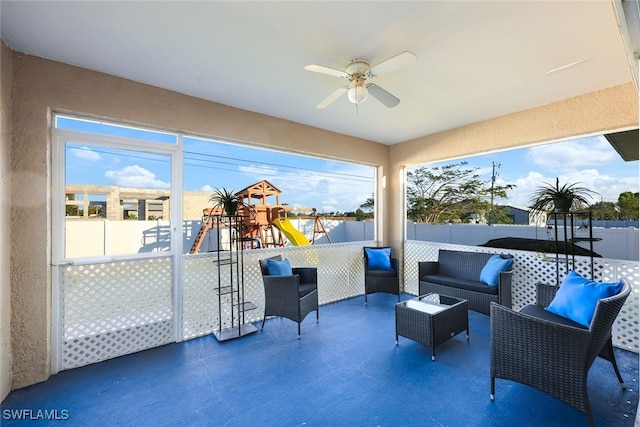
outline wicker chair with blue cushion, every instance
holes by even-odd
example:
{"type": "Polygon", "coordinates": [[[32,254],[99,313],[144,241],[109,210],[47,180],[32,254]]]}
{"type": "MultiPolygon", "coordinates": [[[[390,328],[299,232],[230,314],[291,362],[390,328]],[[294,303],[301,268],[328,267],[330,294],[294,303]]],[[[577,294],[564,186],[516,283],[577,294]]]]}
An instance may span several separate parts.
{"type": "Polygon", "coordinates": [[[398,301],[400,301],[399,266],[399,262],[397,258],[392,257],[390,247],[364,247],[365,298],[365,304],[368,304],[367,295],[372,293],[383,292],[398,295],[398,301]]]}
{"type": "Polygon", "coordinates": [[[316,310],[316,320],[319,321],[317,278],[317,269],[312,267],[291,268],[288,260],[283,260],[280,255],[266,259],[259,260],[265,292],[265,310],[262,325],[262,330],[267,316],[282,316],[298,323],[298,338],[301,332],[300,324],[310,312],[316,310]]]}
{"type": "Polygon", "coordinates": [[[621,384],[625,387],[614,359],[611,337],[611,328],[630,292],[630,286],[624,281],[616,283],[600,283],[579,278],[569,273],[560,287],[543,284],[537,284],[537,303],[525,307],[518,312],[493,302],[491,306],[491,336],[490,349],[491,400],[495,400],[495,379],[499,378],[527,384],[557,398],[588,416],[590,424],[594,425],[587,392],[587,377],[589,369],[598,355],[611,362],[621,384]]]}

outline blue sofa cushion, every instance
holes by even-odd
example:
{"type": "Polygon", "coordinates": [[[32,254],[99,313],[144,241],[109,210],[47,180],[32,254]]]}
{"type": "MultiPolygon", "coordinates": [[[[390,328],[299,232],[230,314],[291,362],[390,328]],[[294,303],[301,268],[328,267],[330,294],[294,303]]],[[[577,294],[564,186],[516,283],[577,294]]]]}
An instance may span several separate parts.
{"type": "Polygon", "coordinates": [[[572,270],[564,278],[554,298],[550,304],[546,309],[552,313],[565,317],[585,327],[589,327],[594,314],[597,303],[599,299],[610,297],[615,295],[620,292],[623,287],[623,282],[607,283],[597,282],[593,280],[585,278],[572,270]]]}
{"type": "Polygon", "coordinates": [[[513,258],[502,258],[498,253],[491,256],[482,269],[479,278],[480,282],[486,283],[488,285],[494,287],[498,285],[500,274],[500,272],[512,270],[513,258]]]}
{"type": "Polygon", "coordinates": [[[367,268],[371,270],[389,270],[393,271],[393,268],[391,264],[391,250],[390,246],[385,248],[364,248],[366,254],[367,264],[367,268]]]}
{"type": "Polygon", "coordinates": [[[289,276],[293,274],[291,265],[289,260],[285,259],[280,261],[272,259],[266,259],[269,275],[280,276],[289,276]]]}

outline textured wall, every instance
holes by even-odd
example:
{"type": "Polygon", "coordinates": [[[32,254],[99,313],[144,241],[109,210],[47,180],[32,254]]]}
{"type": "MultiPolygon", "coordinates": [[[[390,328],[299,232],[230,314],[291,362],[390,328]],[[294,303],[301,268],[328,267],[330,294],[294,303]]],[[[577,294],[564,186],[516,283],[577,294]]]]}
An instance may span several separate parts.
{"type": "MultiPolygon", "coordinates": [[[[51,294],[50,253],[51,240],[50,225],[50,122],[47,107],[35,102],[22,102],[20,92],[31,85],[21,77],[29,74],[23,57],[13,54],[14,92],[12,104],[12,127],[11,166],[12,172],[11,223],[11,323],[13,388],[45,380],[50,374],[50,326],[51,294]],[[33,241],[44,240],[45,245],[34,245],[33,241]]],[[[53,80],[32,81],[31,91],[36,91],[52,84],[53,80]]]]}
{"type": "Polygon", "coordinates": [[[231,141],[249,142],[255,145],[386,167],[390,147],[360,139],[333,133],[283,120],[214,103],[99,73],[14,52],[13,57],[15,96],[13,103],[13,141],[12,166],[15,172],[13,200],[11,246],[12,319],[13,389],[48,379],[50,372],[51,278],[51,213],[50,175],[51,171],[51,112],[59,111],[180,131],[231,141]],[[33,245],[44,240],[46,245],[33,245]]]}
{"type": "Polygon", "coordinates": [[[10,199],[11,195],[10,188],[10,154],[11,132],[11,90],[12,84],[11,53],[2,40],[0,40],[0,400],[1,402],[11,389],[11,359],[10,320],[11,312],[10,259],[10,199]]]}

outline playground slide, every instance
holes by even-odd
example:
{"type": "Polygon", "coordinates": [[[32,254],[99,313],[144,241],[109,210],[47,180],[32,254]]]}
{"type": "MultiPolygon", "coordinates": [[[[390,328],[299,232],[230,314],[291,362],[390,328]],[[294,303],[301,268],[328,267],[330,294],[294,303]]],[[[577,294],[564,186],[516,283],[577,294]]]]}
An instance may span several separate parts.
{"type": "Polygon", "coordinates": [[[308,246],[311,244],[304,235],[294,227],[288,218],[283,219],[285,220],[276,219],[272,222],[286,237],[294,246],[308,246]]]}

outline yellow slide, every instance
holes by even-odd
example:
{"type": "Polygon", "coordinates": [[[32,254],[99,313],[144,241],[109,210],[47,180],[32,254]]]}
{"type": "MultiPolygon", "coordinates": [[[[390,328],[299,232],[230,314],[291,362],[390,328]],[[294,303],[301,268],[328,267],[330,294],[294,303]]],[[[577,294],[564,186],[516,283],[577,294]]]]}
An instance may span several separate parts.
{"type": "Polygon", "coordinates": [[[292,245],[297,246],[308,246],[311,244],[304,235],[294,227],[288,218],[283,219],[285,220],[276,219],[272,222],[286,237],[290,241],[292,245]]]}

